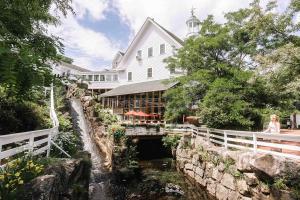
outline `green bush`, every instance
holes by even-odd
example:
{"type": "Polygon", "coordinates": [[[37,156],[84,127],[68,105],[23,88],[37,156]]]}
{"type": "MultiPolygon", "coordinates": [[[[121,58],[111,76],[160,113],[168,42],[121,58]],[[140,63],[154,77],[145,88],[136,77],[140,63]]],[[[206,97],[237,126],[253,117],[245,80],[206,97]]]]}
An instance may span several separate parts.
{"type": "Polygon", "coordinates": [[[94,105],[94,113],[96,117],[98,117],[99,120],[105,125],[111,125],[118,122],[118,120],[117,116],[113,114],[108,110],[105,109],[98,103],[94,105]]]}
{"type": "Polygon", "coordinates": [[[125,136],[126,131],[125,127],[123,127],[119,125],[111,125],[110,127],[109,125],[108,132],[109,134],[113,136],[115,144],[116,142],[118,145],[125,136]]]}
{"type": "Polygon", "coordinates": [[[163,144],[166,147],[172,149],[176,149],[176,148],[179,143],[179,141],[181,137],[181,136],[176,134],[174,135],[168,135],[162,138],[163,144]]]}
{"type": "MultiPolygon", "coordinates": [[[[76,154],[78,151],[82,149],[82,143],[78,133],[74,132],[76,131],[71,131],[69,132],[61,132],[54,140],[55,143],[65,151],[72,156],[76,154]]],[[[51,156],[54,157],[65,157],[65,154],[64,154],[56,147],[52,145],[51,148],[51,156]]]]}
{"type": "Polygon", "coordinates": [[[25,156],[9,162],[8,162],[4,168],[0,168],[0,199],[6,200],[11,199],[15,199],[19,196],[20,198],[20,194],[22,191],[22,186],[38,176],[41,175],[44,169],[44,165],[40,164],[37,160],[35,160],[30,156],[25,156]]]}

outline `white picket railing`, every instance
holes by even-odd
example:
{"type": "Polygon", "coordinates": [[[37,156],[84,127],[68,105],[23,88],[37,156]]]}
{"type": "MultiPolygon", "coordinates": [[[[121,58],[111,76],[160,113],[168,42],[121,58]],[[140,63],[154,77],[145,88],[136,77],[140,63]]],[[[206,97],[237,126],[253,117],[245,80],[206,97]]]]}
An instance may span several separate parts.
{"type": "Polygon", "coordinates": [[[46,152],[48,157],[50,153],[51,145],[52,144],[58,148],[65,154],[70,157],[65,151],[58,146],[52,141],[53,137],[59,134],[59,122],[55,111],[54,104],[54,99],[53,84],[50,88],[50,117],[54,127],[47,129],[19,133],[4,135],[0,135],[0,165],[5,164],[1,162],[1,161],[23,152],[28,151],[34,155],[37,155],[46,152]]]}
{"type": "Polygon", "coordinates": [[[260,132],[241,131],[227,130],[214,129],[198,127],[188,125],[173,127],[169,124],[169,128],[166,128],[167,131],[172,132],[180,132],[178,133],[187,132],[192,133],[192,135],[195,139],[199,137],[208,141],[216,145],[223,146],[227,149],[229,148],[234,149],[244,149],[256,152],[267,153],[279,156],[296,159],[300,159],[300,135],[290,134],[272,134],[260,132]]]}

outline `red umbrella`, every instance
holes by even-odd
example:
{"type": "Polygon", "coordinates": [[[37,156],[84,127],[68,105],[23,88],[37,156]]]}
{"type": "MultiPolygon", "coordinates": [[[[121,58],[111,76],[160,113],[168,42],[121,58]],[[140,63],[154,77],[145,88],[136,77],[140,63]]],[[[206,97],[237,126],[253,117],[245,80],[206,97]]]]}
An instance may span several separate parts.
{"type": "Polygon", "coordinates": [[[145,117],[147,117],[152,116],[141,111],[140,111],[136,113],[136,116],[145,117]]]}
{"type": "Polygon", "coordinates": [[[130,111],[126,113],[124,114],[129,116],[130,115],[136,116],[135,115],[138,113],[134,111],[130,111]]]}

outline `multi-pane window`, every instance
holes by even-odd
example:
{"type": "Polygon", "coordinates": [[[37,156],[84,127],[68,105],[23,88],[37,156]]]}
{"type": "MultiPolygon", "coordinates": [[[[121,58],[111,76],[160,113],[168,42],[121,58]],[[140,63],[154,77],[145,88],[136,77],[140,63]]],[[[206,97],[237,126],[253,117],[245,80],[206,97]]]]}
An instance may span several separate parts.
{"type": "Polygon", "coordinates": [[[165,44],[161,44],[160,47],[160,54],[165,54],[165,44]]]}
{"type": "Polygon", "coordinates": [[[105,81],[105,75],[100,75],[100,81],[105,81]]]}
{"type": "Polygon", "coordinates": [[[113,76],[113,81],[118,81],[118,76],[119,75],[115,74],[113,76]]]}
{"type": "Polygon", "coordinates": [[[152,77],[152,68],[148,68],[147,71],[147,77],[150,78],[152,77]]]}
{"type": "Polygon", "coordinates": [[[94,81],[99,81],[99,75],[94,75],[94,81]]]}
{"type": "Polygon", "coordinates": [[[132,72],[128,72],[128,81],[132,81],[132,72]]]}
{"type": "Polygon", "coordinates": [[[153,55],[153,48],[151,47],[149,48],[148,49],[148,57],[152,57],[153,55]]]}
{"type": "Polygon", "coordinates": [[[88,75],[88,81],[93,81],[93,75],[88,75]]]}
{"type": "Polygon", "coordinates": [[[111,80],[111,75],[106,75],[106,81],[111,81],[112,79],[111,80]]]}
{"type": "Polygon", "coordinates": [[[85,81],[86,79],[86,75],[82,75],[82,80],[85,81]]]}

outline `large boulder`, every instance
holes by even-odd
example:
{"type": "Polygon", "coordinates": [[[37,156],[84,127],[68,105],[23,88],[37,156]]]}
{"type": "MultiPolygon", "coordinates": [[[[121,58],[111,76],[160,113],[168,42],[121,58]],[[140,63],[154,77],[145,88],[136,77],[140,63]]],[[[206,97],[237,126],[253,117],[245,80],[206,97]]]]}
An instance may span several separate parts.
{"type": "Polygon", "coordinates": [[[285,172],[285,160],[284,158],[276,157],[272,155],[268,154],[264,154],[259,156],[258,156],[251,160],[250,160],[249,164],[250,163],[252,169],[260,179],[272,179],[272,180],[277,176],[279,176],[284,170],[285,172]]]}
{"type": "Polygon", "coordinates": [[[90,156],[87,152],[82,152],[79,159],[64,159],[50,166],[45,170],[45,174],[34,179],[29,183],[24,186],[25,195],[21,197],[24,200],[59,200],[63,199],[82,200],[87,200],[89,192],[89,182],[91,169],[91,165],[90,156]]]}

